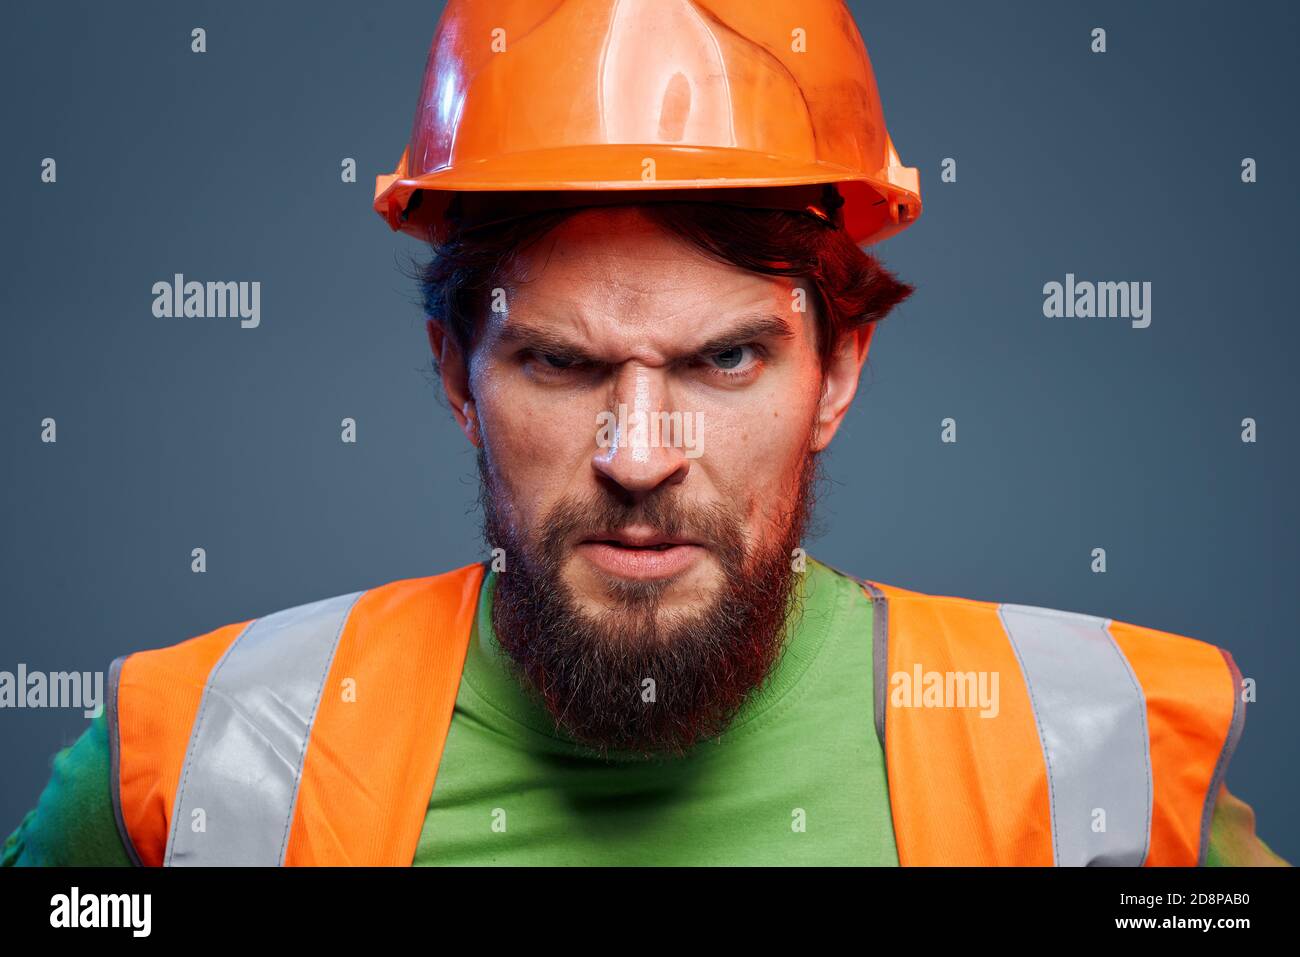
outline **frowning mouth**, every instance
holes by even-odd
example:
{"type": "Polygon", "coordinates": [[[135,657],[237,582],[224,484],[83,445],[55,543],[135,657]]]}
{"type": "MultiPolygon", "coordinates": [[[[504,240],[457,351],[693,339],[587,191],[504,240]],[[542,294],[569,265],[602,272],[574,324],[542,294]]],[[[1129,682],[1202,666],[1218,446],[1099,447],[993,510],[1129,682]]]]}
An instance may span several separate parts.
{"type": "Polygon", "coordinates": [[[683,573],[705,554],[706,549],[695,541],[679,536],[667,536],[650,529],[624,529],[594,534],[580,541],[575,549],[580,556],[607,574],[622,578],[651,579],[672,577],[683,573]]]}
{"type": "Polygon", "coordinates": [[[591,543],[606,544],[617,547],[632,548],[665,549],[677,546],[699,544],[691,540],[677,537],[669,537],[658,535],[638,535],[618,533],[592,536],[583,541],[591,543]]]}
{"type": "Polygon", "coordinates": [[[604,544],[619,548],[638,549],[644,549],[660,551],[675,547],[680,543],[671,543],[667,542],[650,545],[640,545],[624,543],[616,540],[589,540],[595,544],[604,544]]]}

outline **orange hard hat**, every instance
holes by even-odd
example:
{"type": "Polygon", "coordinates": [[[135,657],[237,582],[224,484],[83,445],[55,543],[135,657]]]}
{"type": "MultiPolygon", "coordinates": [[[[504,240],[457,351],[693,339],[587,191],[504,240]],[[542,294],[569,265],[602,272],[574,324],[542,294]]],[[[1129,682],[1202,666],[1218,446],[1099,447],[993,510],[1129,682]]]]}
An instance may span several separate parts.
{"type": "Polygon", "coordinates": [[[864,43],[843,0],[459,0],[448,0],[429,55],[409,144],[393,174],[377,177],[374,207],[392,227],[438,243],[467,219],[589,203],[703,199],[777,208],[803,208],[841,224],[860,246],[883,239],[913,223],[921,211],[918,171],[902,165],[889,135],[864,43]]]}

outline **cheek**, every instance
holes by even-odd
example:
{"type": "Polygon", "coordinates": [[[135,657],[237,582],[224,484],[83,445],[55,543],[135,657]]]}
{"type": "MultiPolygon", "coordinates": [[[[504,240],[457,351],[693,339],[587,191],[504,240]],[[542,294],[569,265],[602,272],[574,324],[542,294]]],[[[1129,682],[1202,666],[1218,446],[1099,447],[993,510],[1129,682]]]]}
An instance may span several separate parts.
{"type": "Polygon", "coordinates": [[[743,516],[750,535],[761,534],[761,527],[778,519],[789,507],[800,469],[808,452],[811,424],[816,405],[805,389],[792,390],[797,399],[791,400],[791,392],[781,389],[711,410],[714,428],[709,428],[709,413],[705,414],[705,470],[727,503],[743,516]]]}
{"type": "Polygon", "coordinates": [[[482,428],[483,441],[514,507],[523,515],[541,514],[568,491],[567,484],[573,480],[584,461],[589,462],[595,440],[596,412],[588,411],[584,402],[519,394],[523,391],[498,388],[479,395],[476,404],[482,428]]]}

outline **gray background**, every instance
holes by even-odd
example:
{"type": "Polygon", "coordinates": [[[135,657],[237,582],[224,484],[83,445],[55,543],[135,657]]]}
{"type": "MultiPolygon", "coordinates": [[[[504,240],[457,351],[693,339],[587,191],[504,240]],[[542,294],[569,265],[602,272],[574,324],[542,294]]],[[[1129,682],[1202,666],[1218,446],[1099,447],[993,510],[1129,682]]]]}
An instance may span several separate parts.
{"type": "MultiPolygon", "coordinates": [[[[1260,688],[1227,780],[1257,810],[1261,835],[1284,857],[1300,861],[1295,730],[1297,532],[1294,356],[1297,181],[1295,5],[1279,3],[909,3],[852,3],[873,59],[891,132],[906,164],[920,167],[925,213],[915,226],[875,251],[919,291],[880,329],[860,396],[833,448],[814,556],[861,575],[913,589],[1079,610],[1190,635],[1227,647],[1260,688]],[[1070,272],[1080,279],[1152,281],[1153,324],[1044,318],[1042,285],[1070,272]],[[1091,27],[1107,27],[1109,53],[1089,53],[1091,27]],[[940,444],[939,421],[957,418],[959,443],[940,444]],[[1259,161],[1259,183],[1240,183],[1243,156],[1259,161]],[[1239,441],[1242,417],[1258,419],[1258,444],[1239,441]],[[958,183],[938,181],[943,157],[958,159],[958,183]],[[1107,548],[1108,573],[1090,572],[1090,550],[1107,548]]],[[[391,233],[371,210],[374,174],[391,172],[403,148],[440,3],[8,3],[0,40],[1,116],[0,343],[0,590],[5,614],[0,670],[105,670],[111,658],[320,597],[453,568],[480,558],[474,459],[433,389],[415,291],[398,268],[420,245],[391,233]],[[262,326],[244,331],[237,321],[153,318],[151,285],[179,271],[197,280],[261,280],[262,326]],[[358,445],[338,441],[343,416],[359,421],[358,445]],[[208,53],[189,53],[191,27],[208,29],[208,53]],[[340,183],[340,159],[356,157],[359,183],[340,183]],[[57,445],[38,441],[43,417],[58,419],[57,445]],[[207,548],[208,573],[190,573],[190,549],[207,548]],[[58,184],[38,181],[43,157],[58,160],[58,184]]],[[[53,754],[86,726],[80,711],[0,711],[0,837],[36,802],[53,754]]]]}

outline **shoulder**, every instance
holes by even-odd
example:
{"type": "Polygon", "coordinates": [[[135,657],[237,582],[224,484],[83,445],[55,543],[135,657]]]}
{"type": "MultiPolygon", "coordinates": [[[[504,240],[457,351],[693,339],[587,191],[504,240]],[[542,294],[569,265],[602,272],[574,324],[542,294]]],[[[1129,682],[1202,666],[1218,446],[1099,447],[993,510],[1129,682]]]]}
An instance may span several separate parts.
{"type": "Polygon", "coordinates": [[[173,796],[181,793],[192,748],[206,749],[208,755],[265,741],[281,762],[284,754],[304,755],[308,735],[347,737],[362,730],[380,737],[393,712],[414,713],[458,676],[485,568],[480,563],[433,576],[406,579],[296,605],[223,626],[166,647],[130,654],[114,661],[107,684],[112,793],[133,852],[146,865],[163,862],[171,827],[173,796]]]}
{"type": "Polygon", "coordinates": [[[898,761],[913,761],[918,771],[932,763],[936,752],[949,753],[953,762],[981,767],[979,779],[1018,780],[1022,775],[1053,801],[1053,836],[1058,860],[1087,860],[1092,838],[1072,842],[1078,833],[1058,827],[1057,817],[1088,823],[1094,809],[1106,807],[1130,827],[1124,858],[1158,864],[1204,862],[1216,800],[1246,719],[1240,673],[1229,652],[1199,638],[1110,618],[1057,608],[935,594],[862,579],[874,606],[877,732],[898,761]],[[973,721],[972,713],[997,721],[973,721]]]}
{"type": "Polygon", "coordinates": [[[221,655],[237,642],[250,639],[255,631],[259,642],[273,636],[283,646],[306,636],[337,640],[345,625],[364,625],[412,613],[452,610],[476,598],[486,567],[480,562],[435,575],[401,579],[283,607],[216,627],[170,645],[123,655],[115,664],[137,668],[144,662],[181,678],[197,670],[205,672],[220,662],[221,655]]]}
{"type": "Polygon", "coordinates": [[[1079,700],[1089,697],[1137,697],[1149,722],[1218,728],[1230,753],[1244,720],[1240,672],[1229,651],[1200,638],[1145,625],[1060,608],[928,593],[868,580],[860,580],[876,605],[882,640],[904,657],[927,653],[1003,665],[1022,677],[1031,698],[1046,708],[1052,699],[1079,700]]]}
{"type": "Polygon", "coordinates": [[[1092,647],[1103,657],[1117,653],[1134,669],[1172,673],[1175,679],[1195,680],[1207,673],[1221,683],[1239,684],[1240,674],[1229,652],[1205,640],[1176,632],[1067,609],[928,592],[859,577],[827,565],[840,578],[853,581],[876,606],[879,613],[894,625],[889,634],[914,639],[919,633],[956,630],[989,642],[1008,643],[1019,653],[1035,655],[1045,643],[1049,650],[1062,648],[1064,643],[1092,647]]]}
{"type": "Polygon", "coordinates": [[[341,657],[380,644],[364,640],[374,634],[438,632],[437,623],[468,621],[476,604],[485,566],[477,563],[437,575],[395,580],[376,586],[290,606],[214,628],[174,644],[124,655],[112,663],[108,680],[110,744],[120,745],[116,724],[128,728],[120,716],[130,714],[130,737],[187,735],[205,688],[217,681],[237,687],[269,680],[292,682],[295,676],[316,679],[341,657]]]}
{"type": "Polygon", "coordinates": [[[100,713],[73,744],[58,751],[53,758],[50,777],[36,804],[4,843],[0,861],[5,866],[127,866],[130,861],[116,828],[110,795],[110,762],[106,714],[100,713]]]}
{"type": "MultiPolygon", "coordinates": [[[[874,636],[877,662],[882,666],[877,682],[918,667],[998,673],[1007,691],[1007,678],[1024,691],[1033,716],[1085,714],[1088,707],[1114,706],[1142,721],[1153,738],[1174,730],[1186,738],[1218,741],[1210,771],[1222,771],[1239,738],[1245,718],[1241,673],[1228,650],[1199,638],[1144,625],[1058,608],[931,593],[847,575],[857,581],[874,605],[874,636]]],[[[1202,749],[1197,760],[1211,760],[1202,749]]]]}
{"type": "Polygon", "coordinates": [[[112,783],[120,824],[138,861],[157,866],[173,853],[173,824],[182,806],[194,812],[194,794],[289,793],[303,775],[314,782],[303,792],[317,795],[334,787],[342,754],[355,768],[376,755],[388,755],[427,744],[418,737],[436,724],[428,717],[444,705],[449,716],[485,570],[478,564],[438,575],[406,579],[290,607],[216,629],[165,648],[138,652],[116,660],[108,682],[109,745],[112,750],[112,783]],[[265,768],[265,773],[228,780],[225,769],[237,765],[265,768]],[[310,741],[330,741],[314,753],[327,755],[313,762],[307,748],[310,741]],[[393,728],[393,714],[426,717],[393,728]]]}
{"type": "Polygon", "coordinates": [[[1271,848],[1256,834],[1256,819],[1254,809],[1228,790],[1224,782],[1218,792],[1213,814],[1212,828],[1205,866],[1292,866],[1271,848]]]}

